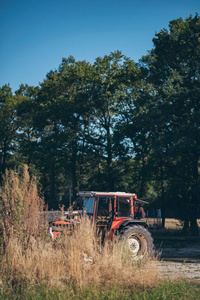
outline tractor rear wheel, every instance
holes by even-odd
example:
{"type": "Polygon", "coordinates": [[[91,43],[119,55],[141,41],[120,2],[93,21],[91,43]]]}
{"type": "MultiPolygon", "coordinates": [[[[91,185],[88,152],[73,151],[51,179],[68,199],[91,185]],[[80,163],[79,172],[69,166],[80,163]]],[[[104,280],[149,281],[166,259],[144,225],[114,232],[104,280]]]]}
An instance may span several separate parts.
{"type": "Polygon", "coordinates": [[[137,225],[128,228],[123,231],[121,235],[120,240],[122,241],[123,251],[124,251],[128,254],[135,260],[140,260],[149,257],[153,256],[153,239],[149,231],[145,228],[141,226],[137,225]]]}

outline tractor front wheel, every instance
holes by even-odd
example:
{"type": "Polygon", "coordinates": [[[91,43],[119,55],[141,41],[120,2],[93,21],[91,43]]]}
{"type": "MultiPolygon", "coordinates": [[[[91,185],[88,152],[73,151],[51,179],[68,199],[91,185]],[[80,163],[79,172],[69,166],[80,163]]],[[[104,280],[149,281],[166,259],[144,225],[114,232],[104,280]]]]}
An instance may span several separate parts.
{"type": "Polygon", "coordinates": [[[153,240],[151,235],[149,231],[145,228],[141,226],[137,225],[128,228],[124,230],[121,234],[120,240],[121,240],[123,248],[123,252],[124,251],[134,259],[136,260],[140,260],[149,257],[153,256],[153,240]]]}

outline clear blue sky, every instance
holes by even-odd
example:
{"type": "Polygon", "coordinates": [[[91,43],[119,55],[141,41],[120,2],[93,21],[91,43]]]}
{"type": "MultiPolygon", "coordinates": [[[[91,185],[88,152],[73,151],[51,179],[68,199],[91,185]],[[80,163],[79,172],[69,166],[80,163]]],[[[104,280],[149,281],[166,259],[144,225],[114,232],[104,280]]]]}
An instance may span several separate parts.
{"type": "Polygon", "coordinates": [[[37,86],[41,82],[42,82],[48,72],[57,68],[61,62],[62,57],[74,56],[76,60],[84,60],[93,63],[96,57],[108,54],[112,51],[121,50],[123,54],[137,61],[153,47],[152,40],[155,34],[163,28],[167,28],[170,20],[181,17],[184,19],[191,14],[194,16],[196,12],[200,14],[200,0],[169,0],[167,1],[157,0],[58,0],[0,0],[0,87],[9,82],[13,92],[18,89],[21,83],[37,86]]]}

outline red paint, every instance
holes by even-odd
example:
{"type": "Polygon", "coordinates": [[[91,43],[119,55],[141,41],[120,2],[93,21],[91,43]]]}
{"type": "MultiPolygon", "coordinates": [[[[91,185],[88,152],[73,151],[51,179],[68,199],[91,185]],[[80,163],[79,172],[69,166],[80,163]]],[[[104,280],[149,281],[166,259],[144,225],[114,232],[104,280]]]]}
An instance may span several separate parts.
{"type": "Polygon", "coordinates": [[[111,230],[113,229],[114,230],[118,228],[124,221],[130,219],[131,221],[131,218],[118,218],[116,217],[113,221],[112,223],[111,230]]]}
{"type": "Polygon", "coordinates": [[[70,225],[70,223],[65,221],[54,221],[53,224],[64,225],[70,225]]]}

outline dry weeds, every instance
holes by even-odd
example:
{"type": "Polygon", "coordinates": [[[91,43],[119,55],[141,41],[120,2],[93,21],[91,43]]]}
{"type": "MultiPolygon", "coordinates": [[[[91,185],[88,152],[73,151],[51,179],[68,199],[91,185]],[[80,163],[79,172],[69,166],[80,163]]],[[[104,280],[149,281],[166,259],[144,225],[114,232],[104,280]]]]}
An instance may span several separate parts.
{"type": "Polygon", "coordinates": [[[43,283],[50,286],[63,287],[67,284],[70,286],[75,285],[78,287],[95,286],[93,285],[108,287],[117,284],[123,287],[134,287],[138,286],[153,287],[157,285],[159,281],[159,274],[154,261],[148,261],[144,264],[133,261],[123,253],[119,243],[106,243],[104,247],[100,246],[94,236],[89,219],[83,219],[80,225],[74,231],[72,236],[63,236],[54,242],[44,234],[45,229],[41,220],[41,212],[43,205],[43,200],[38,195],[35,181],[30,178],[26,167],[20,179],[17,173],[12,171],[5,176],[4,187],[0,190],[3,218],[2,217],[3,235],[3,253],[1,267],[1,279],[3,282],[8,281],[10,286],[23,284],[28,286],[43,283]]]}

